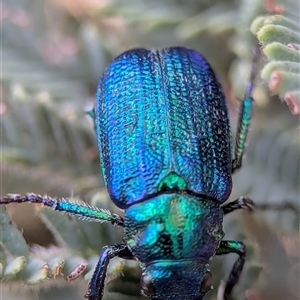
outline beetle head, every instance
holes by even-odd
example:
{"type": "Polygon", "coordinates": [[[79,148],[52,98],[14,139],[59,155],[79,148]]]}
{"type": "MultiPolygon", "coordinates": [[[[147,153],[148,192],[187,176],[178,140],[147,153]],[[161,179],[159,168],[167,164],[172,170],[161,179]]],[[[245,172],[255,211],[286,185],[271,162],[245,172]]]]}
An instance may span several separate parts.
{"type": "Polygon", "coordinates": [[[173,300],[177,299],[184,300],[201,300],[204,296],[212,287],[212,276],[205,263],[199,260],[191,261],[186,260],[184,261],[173,261],[157,261],[147,266],[141,280],[142,288],[142,292],[152,300],[173,300]]]}

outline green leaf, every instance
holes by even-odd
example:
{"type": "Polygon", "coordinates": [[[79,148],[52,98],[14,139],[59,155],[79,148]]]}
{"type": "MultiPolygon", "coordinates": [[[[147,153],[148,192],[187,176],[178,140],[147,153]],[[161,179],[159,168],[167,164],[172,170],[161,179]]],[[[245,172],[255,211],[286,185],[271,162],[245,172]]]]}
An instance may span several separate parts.
{"type": "Polygon", "coordinates": [[[28,247],[21,233],[16,226],[12,220],[7,212],[5,207],[1,206],[0,208],[0,212],[1,244],[1,262],[5,261],[6,259],[10,259],[5,255],[8,254],[12,257],[15,258],[23,256],[27,257],[29,253],[28,247]]]}
{"type": "Polygon", "coordinates": [[[266,55],[269,62],[262,71],[262,77],[268,84],[270,91],[280,96],[287,104],[293,114],[300,115],[300,88],[299,84],[300,80],[300,53],[298,45],[300,44],[300,27],[299,18],[295,18],[294,11],[299,11],[299,4],[282,1],[283,9],[286,12],[284,16],[279,15],[269,16],[261,16],[254,20],[251,26],[251,29],[263,46],[263,51],[266,55]]]}

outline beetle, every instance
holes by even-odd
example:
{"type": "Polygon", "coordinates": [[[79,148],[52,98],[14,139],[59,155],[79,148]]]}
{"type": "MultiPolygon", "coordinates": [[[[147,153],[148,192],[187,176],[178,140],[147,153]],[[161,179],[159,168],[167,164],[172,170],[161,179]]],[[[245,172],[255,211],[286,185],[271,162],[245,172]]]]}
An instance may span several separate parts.
{"type": "Polygon", "coordinates": [[[222,88],[211,67],[202,55],[193,50],[181,47],[173,47],[159,50],[135,49],[123,53],[110,64],[100,79],[97,91],[96,104],[93,111],[101,164],[104,181],[111,199],[119,208],[124,210],[124,218],[100,208],[90,206],[83,202],[70,202],[66,200],[31,194],[22,195],[10,194],[0,200],[1,205],[16,202],[41,203],[55,210],[90,220],[105,222],[124,227],[125,233],[123,243],[104,247],[101,253],[85,297],[91,300],[100,300],[103,296],[107,268],[110,260],[114,257],[137,260],[143,271],[141,280],[142,292],[152,300],[201,300],[212,287],[212,275],[208,267],[213,256],[234,253],[238,255],[225,286],[224,299],[229,299],[233,288],[237,282],[244,266],[246,250],[243,242],[223,240],[224,234],[222,224],[224,215],[239,209],[251,210],[254,206],[253,200],[242,196],[227,204],[222,204],[229,198],[232,187],[232,174],[241,167],[247,134],[250,123],[253,100],[251,96],[253,88],[254,72],[252,67],[250,82],[241,105],[233,156],[231,131],[226,101],[222,88]]]}

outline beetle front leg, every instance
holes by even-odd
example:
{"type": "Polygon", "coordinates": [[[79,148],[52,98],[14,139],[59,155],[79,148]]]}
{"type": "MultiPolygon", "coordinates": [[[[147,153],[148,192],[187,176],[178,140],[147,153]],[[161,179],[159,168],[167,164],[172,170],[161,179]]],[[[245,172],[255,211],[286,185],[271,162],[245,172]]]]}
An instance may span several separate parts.
{"type": "Polygon", "coordinates": [[[255,205],[252,199],[242,196],[237,199],[223,206],[222,207],[222,208],[224,215],[239,209],[244,209],[250,212],[254,210],[255,206],[255,205]]]}
{"type": "Polygon", "coordinates": [[[103,296],[105,281],[107,269],[110,259],[111,259],[117,256],[121,258],[128,259],[134,259],[132,252],[130,250],[126,244],[116,244],[118,245],[107,246],[103,247],[100,257],[91,280],[89,286],[87,293],[85,294],[85,298],[92,300],[101,300],[103,296]]]}
{"type": "Polygon", "coordinates": [[[224,300],[229,300],[233,287],[237,284],[245,262],[246,248],[244,243],[243,242],[235,241],[222,241],[216,253],[216,255],[222,255],[232,253],[237,253],[239,256],[232,269],[226,283],[224,294],[224,300]]]}

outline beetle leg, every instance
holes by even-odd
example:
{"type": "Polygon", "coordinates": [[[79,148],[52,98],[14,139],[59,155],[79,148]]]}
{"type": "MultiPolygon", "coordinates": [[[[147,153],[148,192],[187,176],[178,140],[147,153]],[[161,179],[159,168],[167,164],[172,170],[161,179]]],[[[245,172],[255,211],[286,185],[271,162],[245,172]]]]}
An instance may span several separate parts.
{"type": "Polygon", "coordinates": [[[222,207],[224,215],[225,215],[239,209],[244,209],[249,212],[251,212],[254,210],[255,206],[255,205],[252,199],[242,196],[237,199],[231,202],[230,202],[223,206],[222,207]]]}
{"type": "Polygon", "coordinates": [[[232,253],[237,253],[239,256],[232,269],[226,283],[224,294],[224,300],[229,300],[233,287],[237,284],[245,262],[246,248],[244,243],[243,242],[235,241],[221,241],[220,247],[217,250],[216,255],[222,255],[232,253]]]}
{"type": "Polygon", "coordinates": [[[89,286],[87,293],[85,294],[85,298],[92,300],[101,300],[103,296],[105,281],[107,269],[110,259],[111,259],[117,256],[121,258],[128,259],[134,259],[133,255],[131,251],[126,244],[116,244],[118,245],[107,246],[103,247],[99,260],[97,264],[91,280],[89,286]]]}
{"type": "Polygon", "coordinates": [[[237,127],[235,142],[234,158],[232,162],[232,174],[241,167],[242,163],[243,156],[246,144],[246,141],[250,124],[251,116],[252,115],[253,101],[252,94],[254,85],[255,73],[255,68],[256,62],[259,56],[259,46],[257,46],[253,53],[253,59],[251,71],[250,80],[244,98],[241,103],[241,105],[237,127]]]}
{"type": "Polygon", "coordinates": [[[251,212],[255,209],[261,211],[271,210],[278,211],[289,210],[299,214],[300,212],[298,208],[292,202],[280,203],[279,204],[267,203],[255,204],[252,199],[242,196],[237,199],[222,206],[221,207],[223,211],[224,215],[225,215],[239,209],[243,209],[249,212],[251,212]]]}
{"type": "Polygon", "coordinates": [[[96,122],[96,116],[95,107],[94,107],[91,109],[86,111],[86,114],[90,116],[93,122],[95,132],[97,127],[96,122]]]}
{"type": "MultiPolygon", "coordinates": [[[[246,140],[248,133],[252,113],[253,101],[252,97],[250,97],[247,91],[245,98],[242,102],[240,110],[238,125],[236,136],[235,147],[235,157],[233,161],[232,162],[232,173],[233,173],[240,168],[242,164],[242,160],[244,153],[246,144],[246,140]]],[[[250,90],[250,87],[247,89],[250,90]]],[[[252,86],[251,84],[251,88],[252,90],[252,86]]]]}
{"type": "Polygon", "coordinates": [[[59,211],[66,214],[79,217],[80,219],[85,220],[97,222],[110,222],[111,224],[120,226],[124,227],[124,221],[122,217],[107,210],[92,206],[82,201],[68,201],[64,198],[56,199],[58,198],[52,198],[46,195],[44,196],[32,193],[27,193],[26,195],[14,194],[8,194],[6,197],[0,198],[0,204],[21,203],[28,202],[36,204],[41,204],[47,207],[49,207],[56,211],[59,211]]]}

